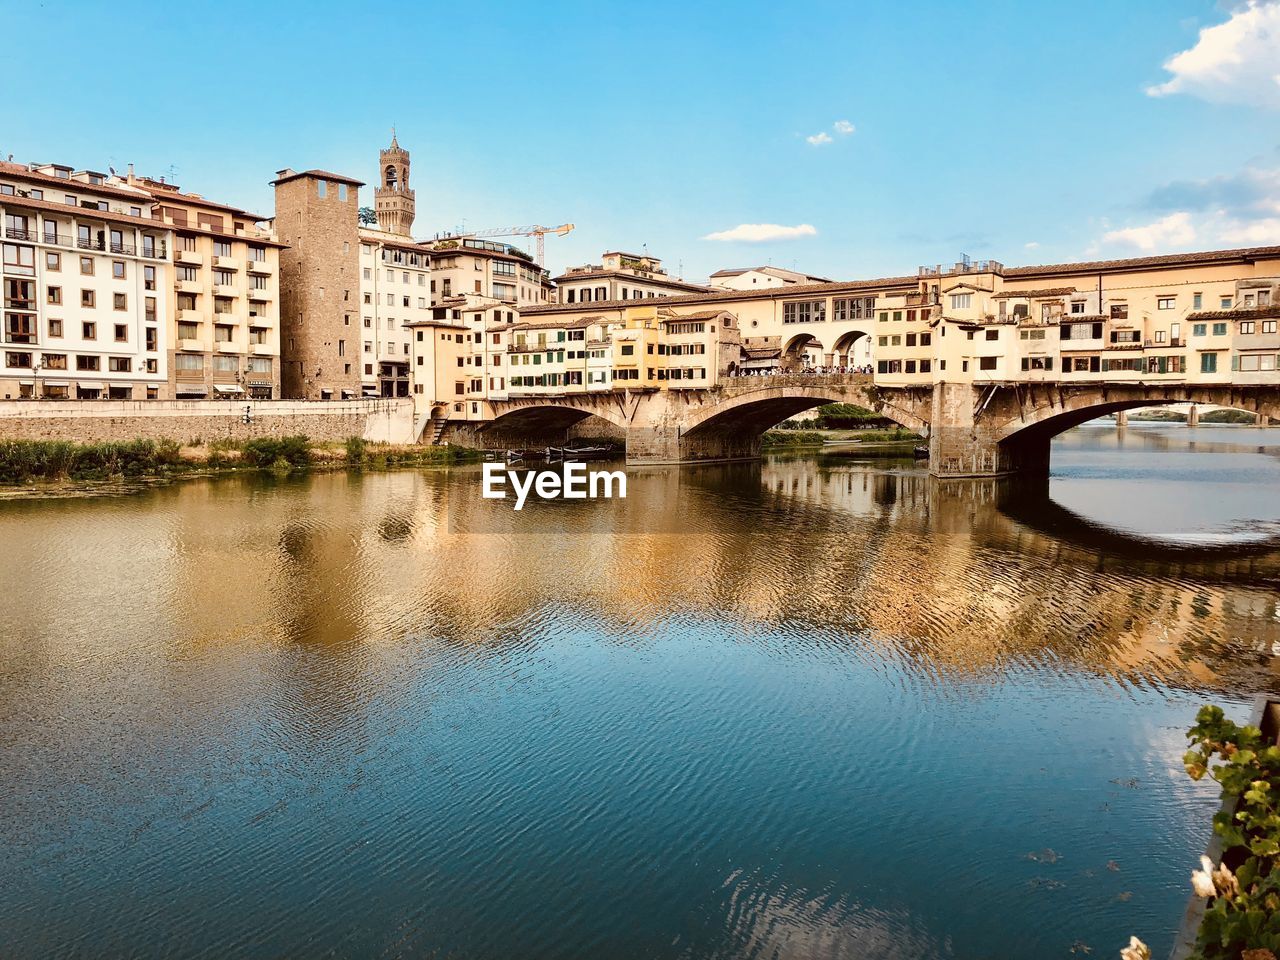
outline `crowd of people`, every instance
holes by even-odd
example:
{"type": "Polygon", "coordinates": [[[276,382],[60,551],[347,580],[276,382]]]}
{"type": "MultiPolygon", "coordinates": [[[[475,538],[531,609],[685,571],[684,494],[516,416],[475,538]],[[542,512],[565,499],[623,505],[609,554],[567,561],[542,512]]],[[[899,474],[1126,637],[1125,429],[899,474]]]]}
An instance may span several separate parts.
{"type": "Polygon", "coordinates": [[[751,376],[762,377],[789,375],[826,375],[849,374],[873,374],[873,369],[871,364],[858,365],[854,364],[828,366],[808,365],[792,369],[785,369],[781,367],[741,369],[736,369],[729,371],[728,376],[735,377],[747,377],[751,376]]]}

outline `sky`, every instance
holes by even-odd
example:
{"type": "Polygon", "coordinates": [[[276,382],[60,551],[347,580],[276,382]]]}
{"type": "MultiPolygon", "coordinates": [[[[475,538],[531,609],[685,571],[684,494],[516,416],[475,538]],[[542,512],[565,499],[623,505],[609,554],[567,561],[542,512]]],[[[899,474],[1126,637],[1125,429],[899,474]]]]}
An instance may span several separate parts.
{"type": "Polygon", "coordinates": [[[1280,242],[1280,0],[1225,4],[1202,0],[766,3],[414,2],[368,6],[332,3],[130,4],[126,12],[97,4],[0,0],[6,26],[0,156],[103,170],[109,166],[172,179],[188,190],[270,216],[275,170],[323,168],[373,182],[393,125],[411,156],[419,238],[443,231],[573,222],[573,234],[546,240],[549,268],[597,262],[602,251],[649,252],[675,273],[699,281],[719,268],[772,264],[838,279],[900,275],[967,255],[1017,266],[1280,242]]]}

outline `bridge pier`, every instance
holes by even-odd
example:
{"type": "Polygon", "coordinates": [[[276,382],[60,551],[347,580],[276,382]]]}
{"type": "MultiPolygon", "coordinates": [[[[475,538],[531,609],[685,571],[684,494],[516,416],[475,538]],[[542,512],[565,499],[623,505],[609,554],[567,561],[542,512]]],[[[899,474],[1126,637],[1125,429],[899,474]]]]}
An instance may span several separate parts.
{"type": "Polygon", "coordinates": [[[943,478],[967,478],[996,477],[1017,474],[1032,476],[1049,474],[1049,438],[1032,434],[1013,440],[1001,440],[995,418],[982,416],[993,394],[966,383],[941,382],[934,385],[930,422],[929,465],[932,476],[943,478]]]}
{"type": "Polygon", "coordinates": [[[1187,417],[1187,425],[1190,427],[1197,427],[1199,424],[1199,412],[1198,407],[1194,404],[1192,404],[1189,409],[1187,417]]]}

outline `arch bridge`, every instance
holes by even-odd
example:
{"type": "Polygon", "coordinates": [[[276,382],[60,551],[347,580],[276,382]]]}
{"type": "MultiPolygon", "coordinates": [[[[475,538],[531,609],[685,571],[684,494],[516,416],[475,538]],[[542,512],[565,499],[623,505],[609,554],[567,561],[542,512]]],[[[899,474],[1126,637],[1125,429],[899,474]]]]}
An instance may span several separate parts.
{"type": "Polygon", "coordinates": [[[781,421],[812,408],[835,402],[862,406],[929,438],[930,471],[938,477],[978,477],[1048,473],[1050,440],[1058,434],[1093,418],[1134,408],[1186,402],[1231,407],[1273,418],[1280,416],[1280,385],[1235,386],[1123,383],[940,383],[900,387],[877,386],[869,374],[784,373],[779,375],[726,377],[713,388],[625,391],[513,398],[488,402],[491,420],[451,424],[444,434],[456,443],[488,449],[562,443],[570,433],[592,425],[595,435],[625,438],[628,463],[673,463],[758,457],[763,432],[781,421]]]}

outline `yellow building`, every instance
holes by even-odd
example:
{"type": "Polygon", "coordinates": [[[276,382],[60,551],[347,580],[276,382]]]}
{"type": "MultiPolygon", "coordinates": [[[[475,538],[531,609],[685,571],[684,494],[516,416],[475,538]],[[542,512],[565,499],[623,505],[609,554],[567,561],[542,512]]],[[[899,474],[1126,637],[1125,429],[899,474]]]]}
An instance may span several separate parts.
{"type": "Polygon", "coordinates": [[[134,175],[131,170],[126,177],[108,180],[145,193],[154,201],[153,216],[172,228],[174,237],[171,252],[173,282],[160,292],[168,301],[170,321],[167,339],[171,396],[182,399],[250,397],[256,399],[280,398],[280,346],[279,244],[273,232],[261,223],[269,218],[185,192],[172,183],[134,175]]]}

